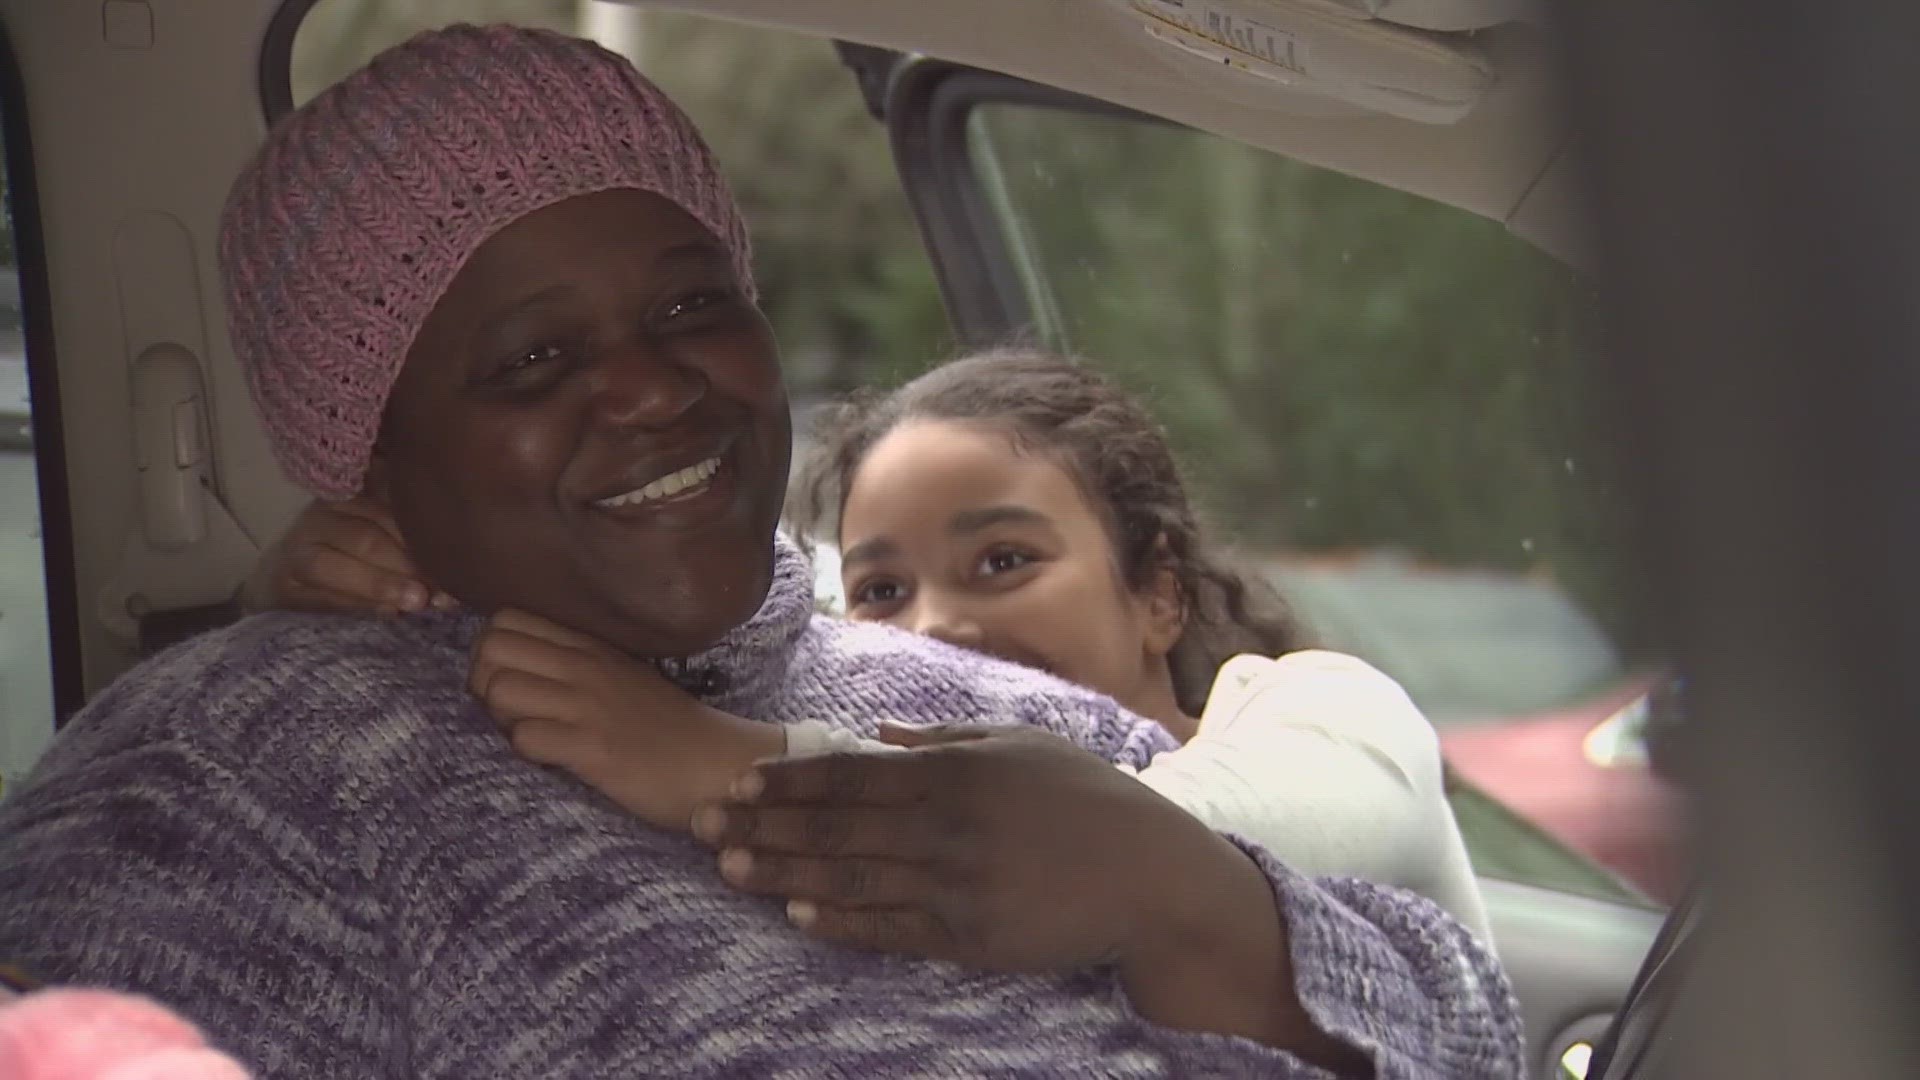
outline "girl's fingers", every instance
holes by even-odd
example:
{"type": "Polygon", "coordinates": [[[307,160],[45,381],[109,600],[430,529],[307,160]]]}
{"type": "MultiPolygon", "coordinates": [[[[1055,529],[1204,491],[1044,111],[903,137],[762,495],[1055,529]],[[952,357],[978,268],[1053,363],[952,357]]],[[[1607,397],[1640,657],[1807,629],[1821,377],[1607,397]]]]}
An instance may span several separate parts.
{"type": "Polygon", "coordinates": [[[368,603],[365,598],[293,582],[286,582],[274,589],[270,602],[261,606],[267,608],[279,608],[292,611],[366,616],[370,615],[387,616],[399,613],[399,609],[368,603]]]}
{"type": "Polygon", "coordinates": [[[346,601],[343,610],[359,612],[399,611],[416,612],[425,609],[432,599],[432,591],[405,567],[395,570],[329,545],[313,545],[294,555],[291,561],[289,599],[300,599],[295,589],[301,588],[346,601]]]}
{"type": "Polygon", "coordinates": [[[509,739],[516,753],[528,760],[541,764],[571,769],[590,759],[593,745],[591,738],[576,726],[543,719],[527,719],[512,724],[508,729],[509,739]]]}
{"type": "Polygon", "coordinates": [[[501,725],[510,727],[522,721],[539,720],[572,724],[579,708],[579,693],[573,687],[541,676],[514,669],[497,669],[484,672],[484,689],[477,693],[501,725]]]}
{"type": "Polygon", "coordinates": [[[559,625],[543,617],[521,610],[503,609],[494,615],[491,621],[492,626],[540,639],[555,645],[598,655],[607,651],[606,646],[591,636],[559,625]]]}
{"type": "Polygon", "coordinates": [[[570,647],[558,645],[546,639],[495,624],[484,631],[476,644],[473,662],[475,674],[470,685],[478,691],[486,682],[480,677],[483,670],[519,670],[568,685],[582,685],[590,680],[595,658],[570,647]]]}
{"type": "Polygon", "coordinates": [[[391,511],[381,504],[365,498],[355,498],[334,503],[314,504],[326,516],[337,518],[353,518],[373,524],[397,538],[400,532],[391,511]]]}
{"type": "Polygon", "coordinates": [[[421,576],[413,564],[397,525],[385,510],[370,503],[348,502],[317,512],[297,526],[295,531],[318,545],[332,547],[394,573],[417,578],[421,576]]]}

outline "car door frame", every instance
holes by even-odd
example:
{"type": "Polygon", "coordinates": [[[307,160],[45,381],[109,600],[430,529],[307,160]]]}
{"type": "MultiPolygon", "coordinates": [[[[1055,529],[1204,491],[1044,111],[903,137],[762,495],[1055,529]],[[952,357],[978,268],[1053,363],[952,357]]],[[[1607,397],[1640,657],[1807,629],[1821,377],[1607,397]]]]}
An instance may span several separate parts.
{"type": "Polygon", "coordinates": [[[29,396],[30,452],[34,455],[44,577],[54,726],[58,728],[85,704],[78,573],[50,285],[25,82],[6,26],[0,23],[0,139],[5,147],[0,164],[6,171],[8,202],[18,277],[29,396]]]}
{"type": "Polygon", "coordinates": [[[967,119],[973,105],[986,100],[1048,108],[1159,125],[1177,126],[1162,118],[1075,93],[1001,74],[925,57],[908,56],[883,49],[839,43],[840,56],[858,80],[871,113],[885,125],[904,192],[917,222],[961,347],[980,350],[1012,340],[1046,338],[1052,330],[1042,312],[1036,312],[1017,257],[995,215],[990,193],[983,189],[968,146],[967,119]]]}

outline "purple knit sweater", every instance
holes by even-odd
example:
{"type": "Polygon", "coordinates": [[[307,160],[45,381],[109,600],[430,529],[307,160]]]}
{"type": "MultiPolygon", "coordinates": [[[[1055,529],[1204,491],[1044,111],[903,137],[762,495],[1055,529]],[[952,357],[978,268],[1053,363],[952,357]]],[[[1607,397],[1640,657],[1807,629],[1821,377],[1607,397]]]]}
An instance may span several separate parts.
{"type": "MultiPolygon", "coordinates": [[[[1172,1032],[1137,1017],[1109,969],[1048,977],[986,975],[939,963],[852,952],[815,943],[786,925],[778,905],[730,892],[701,845],[642,825],[570,777],[519,760],[463,685],[476,619],[449,614],[396,622],[272,614],[190,641],[121,679],[69,726],[25,785],[0,808],[0,954],[49,981],[93,983],[149,993],[193,1018],[264,1078],[584,1078],[766,1076],[1325,1076],[1288,1055],[1240,1039],[1172,1032]]],[[[1099,697],[1048,678],[874,626],[841,623],[814,615],[805,560],[784,545],[767,607],[720,646],[671,673],[725,709],[775,722],[818,717],[869,733],[882,717],[939,723],[1017,718],[1060,734],[1110,760],[1140,765],[1171,742],[1163,731],[1099,697]]],[[[1493,958],[1437,907],[1412,895],[1353,881],[1308,881],[1255,851],[1280,900],[1303,1002],[1324,1030],[1371,1052],[1380,1078],[1522,1076],[1523,1047],[1512,993],[1493,958]]]]}

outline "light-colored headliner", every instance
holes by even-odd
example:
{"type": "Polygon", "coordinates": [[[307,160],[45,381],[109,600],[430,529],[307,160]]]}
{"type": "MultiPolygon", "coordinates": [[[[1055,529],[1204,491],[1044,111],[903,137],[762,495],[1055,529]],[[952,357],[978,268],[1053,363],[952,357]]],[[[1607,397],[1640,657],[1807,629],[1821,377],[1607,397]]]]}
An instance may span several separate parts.
{"type": "Polygon", "coordinates": [[[1559,179],[1569,170],[1551,168],[1563,144],[1552,106],[1545,36],[1532,26],[1509,25],[1475,35],[1474,44],[1495,62],[1495,85],[1463,120],[1449,125],[1419,123],[1289,95],[1285,87],[1254,84],[1244,76],[1205,66],[1150,40],[1119,0],[965,0],[965,4],[942,4],[926,0],[624,0],[643,7],[694,12],[924,54],[1002,72],[1124,105],[1499,219],[1561,257],[1573,258],[1569,196],[1559,179]]]}

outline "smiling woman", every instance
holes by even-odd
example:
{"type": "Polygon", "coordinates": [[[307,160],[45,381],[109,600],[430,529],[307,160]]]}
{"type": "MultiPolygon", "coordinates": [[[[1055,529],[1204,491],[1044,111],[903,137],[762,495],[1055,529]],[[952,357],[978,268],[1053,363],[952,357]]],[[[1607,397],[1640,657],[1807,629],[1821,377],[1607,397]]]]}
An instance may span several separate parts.
{"type": "Polygon", "coordinates": [[[705,647],[752,615],[768,587],[772,565],[767,540],[778,521],[792,443],[775,342],[736,261],[694,217],[661,195],[610,190],[558,203],[524,216],[489,239],[462,268],[422,327],[389,400],[382,443],[368,473],[367,494],[392,506],[420,569],[440,587],[486,611],[510,607],[536,612],[645,657],[683,656],[705,647]],[[473,471],[468,464],[491,457],[496,467],[473,471]]]}

